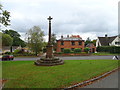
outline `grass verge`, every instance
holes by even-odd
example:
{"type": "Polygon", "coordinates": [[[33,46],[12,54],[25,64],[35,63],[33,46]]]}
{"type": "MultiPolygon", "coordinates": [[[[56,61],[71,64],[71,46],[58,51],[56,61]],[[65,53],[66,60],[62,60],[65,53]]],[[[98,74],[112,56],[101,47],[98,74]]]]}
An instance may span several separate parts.
{"type": "Polygon", "coordinates": [[[100,52],[96,53],[92,53],[92,55],[96,55],[100,56],[105,55],[117,55],[119,54],[115,54],[104,52],[100,52]]]}
{"type": "Polygon", "coordinates": [[[89,79],[100,74],[111,70],[118,67],[118,61],[116,60],[65,60],[65,64],[63,65],[53,66],[47,67],[49,66],[36,66],[34,65],[34,61],[6,61],[2,62],[2,73],[3,79],[7,79],[7,81],[5,85],[5,88],[60,88],[69,86],[74,84],[75,83],[81,82],[85,80],[89,79]]]}

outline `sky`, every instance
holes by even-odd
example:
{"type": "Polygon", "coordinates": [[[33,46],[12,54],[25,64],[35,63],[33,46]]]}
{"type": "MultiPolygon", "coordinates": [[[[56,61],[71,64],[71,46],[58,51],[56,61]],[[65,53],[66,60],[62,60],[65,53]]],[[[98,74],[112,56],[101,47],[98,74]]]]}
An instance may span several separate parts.
{"type": "Polygon", "coordinates": [[[53,19],[52,20],[52,33],[55,33],[58,40],[62,34],[65,38],[68,35],[80,35],[85,41],[88,37],[92,40],[95,39],[100,36],[105,36],[106,33],[109,36],[114,36],[118,34],[118,4],[119,0],[1,0],[1,4],[3,5],[3,9],[5,9],[9,11],[11,16],[10,18],[11,22],[11,25],[6,28],[12,29],[20,33],[21,34],[21,38],[24,40],[26,36],[25,35],[28,31],[28,30],[34,26],[38,26],[40,27],[42,31],[44,31],[46,42],[48,38],[48,21],[47,19],[50,15],[53,19]]]}

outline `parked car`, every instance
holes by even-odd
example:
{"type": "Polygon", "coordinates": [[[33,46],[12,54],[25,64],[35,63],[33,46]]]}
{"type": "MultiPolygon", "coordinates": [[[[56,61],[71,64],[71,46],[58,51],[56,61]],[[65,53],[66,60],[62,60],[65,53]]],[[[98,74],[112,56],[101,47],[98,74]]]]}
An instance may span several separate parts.
{"type": "Polygon", "coordinates": [[[3,55],[2,57],[2,61],[9,60],[13,60],[14,58],[14,56],[12,55],[3,55]]]}

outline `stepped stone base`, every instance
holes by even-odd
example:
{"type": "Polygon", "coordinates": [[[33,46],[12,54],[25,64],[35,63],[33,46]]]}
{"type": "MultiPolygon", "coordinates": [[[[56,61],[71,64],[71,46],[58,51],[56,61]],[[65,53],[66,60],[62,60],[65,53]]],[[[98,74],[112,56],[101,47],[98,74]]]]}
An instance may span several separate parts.
{"type": "Polygon", "coordinates": [[[38,66],[49,66],[60,65],[64,64],[64,61],[60,59],[57,57],[49,58],[43,57],[33,63],[38,66]]]}

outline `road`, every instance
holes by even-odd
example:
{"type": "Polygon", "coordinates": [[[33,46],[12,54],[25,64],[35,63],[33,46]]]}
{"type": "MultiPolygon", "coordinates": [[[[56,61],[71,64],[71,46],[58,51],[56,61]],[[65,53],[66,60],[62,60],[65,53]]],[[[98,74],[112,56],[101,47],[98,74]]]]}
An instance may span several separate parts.
{"type": "Polygon", "coordinates": [[[120,73],[120,70],[112,73],[108,76],[100,80],[96,81],[93,83],[82,88],[118,88],[118,82],[119,78],[118,77],[118,73],[120,73]]]}
{"type": "MultiPolygon", "coordinates": [[[[106,59],[112,59],[114,57],[112,56],[67,56],[63,57],[58,57],[64,60],[90,60],[101,59],[99,60],[106,59]]],[[[16,57],[15,56],[14,61],[30,61],[40,59],[40,57],[16,57]]]]}

